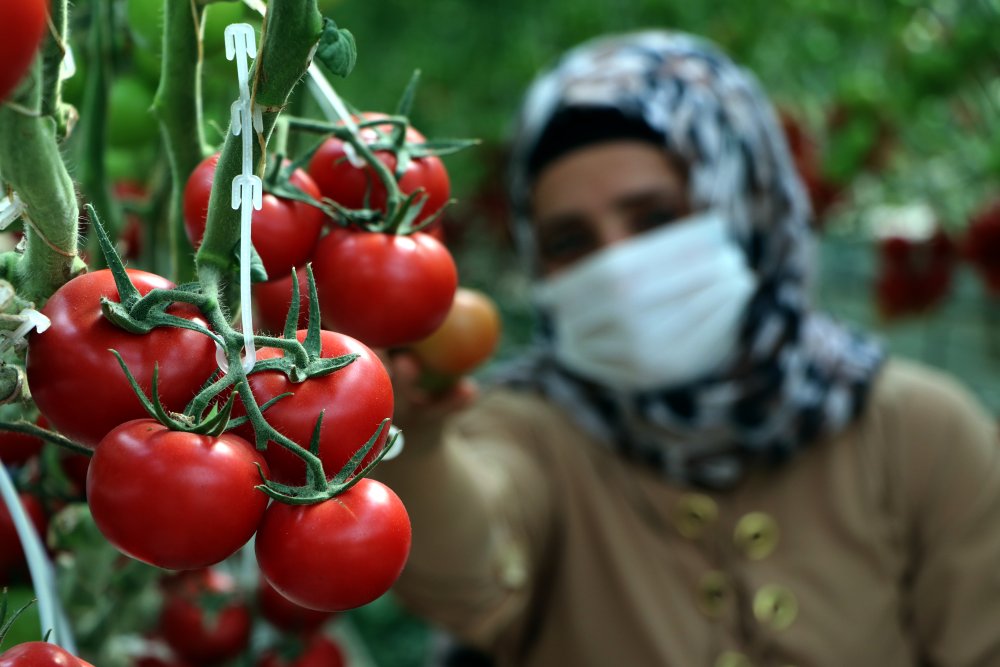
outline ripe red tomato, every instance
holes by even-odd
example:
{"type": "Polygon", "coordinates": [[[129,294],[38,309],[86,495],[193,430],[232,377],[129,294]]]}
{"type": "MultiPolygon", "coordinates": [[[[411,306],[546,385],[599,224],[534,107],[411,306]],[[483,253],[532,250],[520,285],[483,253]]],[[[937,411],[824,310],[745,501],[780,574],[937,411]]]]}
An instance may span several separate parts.
{"type": "Polygon", "coordinates": [[[39,641],[34,641],[15,645],[0,655],[0,667],[92,667],[89,663],[74,656],[55,644],[39,641]]]}
{"type": "Polygon", "coordinates": [[[411,348],[425,369],[437,374],[456,376],[468,373],[488,359],[494,352],[499,341],[501,322],[499,313],[495,304],[489,297],[480,291],[460,287],[456,291],[454,300],[445,320],[430,336],[414,344],[411,348]]]}
{"type": "MultiPolygon", "coordinates": [[[[259,405],[287,392],[294,392],[272,405],[264,414],[269,424],[301,446],[308,447],[319,413],[325,411],[320,434],[319,455],[328,478],[332,478],[374,434],[383,420],[392,417],[394,404],[391,383],[387,372],[375,353],[360,342],[339,333],[321,331],[321,357],[328,358],[354,353],[361,355],[346,367],[324,376],[309,379],[297,384],[278,371],[260,371],[249,376],[249,385],[259,405]]],[[[277,444],[269,443],[265,452],[272,479],[285,484],[301,484],[305,482],[305,465],[299,457],[277,444]]],[[[365,459],[363,465],[374,459],[384,446],[388,433],[386,427],[365,459]]],[[[257,360],[280,357],[282,352],[273,348],[258,349],[257,360]]],[[[247,424],[235,430],[252,442],[252,428],[247,424]]],[[[297,334],[299,341],[304,340],[306,332],[301,329],[297,334]]]]}
{"type": "MultiPolygon", "coordinates": [[[[214,342],[207,336],[185,329],[162,327],[143,335],[131,334],[113,325],[103,317],[100,306],[101,296],[118,300],[118,293],[110,270],[102,270],[78,276],[58,289],[41,311],[51,319],[51,327],[43,333],[33,333],[29,338],[27,361],[27,379],[35,402],[53,427],[68,438],[93,447],[112,429],[127,421],[148,416],[109,349],[116,349],[148,396],[151,388],[154,363],[159,366],[158,389],[164,406],[169,410],[182,411],[216,367],[214,342]]],[[[173,288],[171,282],[157,275],[135,270],[128,270],[131,279],[142,295],[156,288],[173,288]]],[[[204,324],[195,308],[178,304],[169,308],[167,312],[204,324]]]]}
{"type": "Polygon", "coordinates": [[[305,608],[287,599],[272,587],[265,579],[261,578],[259,584],[257,600],[261,614],[267,621],[280,630],[291,633],[315,632],[328,620],[334,615],[330,612],[320,611],[305,608]]]}
{"type": "Polygon", "coordinates": [[[249,606],[241,599],[235,596],[235,584],[230,577],[214,569],[188,573],[169,585],[159,621],[159,628],[163,638],[178,656],[197,665],[217,664],[235,658],[248,647],[251,633],[252,618],[249,606]],[[218,598],[232,594],[234,596],[217,609],[218,598]],[[213,609],[208,610],[204,601],[208,598],[213,598],[213,609]]]}
{"type": "Polygon", "coordinates": [[[314,271],[322,320],[325,328],[345,333],[373,347],[393,347],[413,343],[431,334],[444,320],[451,306],[457,285],[457,270],[450,253],[442,244],[427,234],[417,233],[406,236],[336,229],[319,241],[314,256],[314,271]]]}
{"type": "MultiPolygon", "coordinates": [[[[311,256],[322,230],[324,215],[321,210],[303,202],[282,198],[266,192],[262,199],[262,209],[253,211],[251,239],[269,277],[279,279],[289,275],[293,268],[305,266],[311,256]]],[[[195,248],[199,247],[205,231],[209,199],[219,156],[217,152],[202,161],[194,170],[186,183],[184,193],[184,221],[187,237],[195,248]]],[[[290,181],[318,201],[321,192],[306,171],[299,169],[293,172],[290,181]]]]}
{"type": "Polygon", "coordinates": [[[303,642],[298,653],[293,656],[283,655],[276,650],[271,650],[264,652],[256,663],[256,667],[341,667],[347,663],[343,652],[339,645],[331,639],[317,632],[303,642]]]}
{"type": "MultiPolygon", "coordinates": [[[[308,171],[324,196],[350,209],[368,208],[386,212],[387,192],[376,172],[369,164],[357,168],[348,158],[343,141],[332,137],[325,141],[312,157],[308,167],[308,171]]],[[[434,155],[412,159],[403,175],[396,179],[402,192],[407,195],[422,189],[425,194],[416,198],[415,202],[422,202],[422,207],[416,221],[418,223],[438,213],[448,202],[450,195],[450,181],[442,160],[434,155]]],[[[379,131],[390,134],[392,125],[384,125],[377,128],[363,128],[360,133],[362,140],[369,145],[379,140],[379,131]]],[[[374,153],[394,174],[397,166],[397,158],[391,151],[379,150],[374,153]]],[[[406,142],[418,144],[425,141],[425,137],[413,128],[407,128],[406,142]]],[[[362,115],[366,119],[377,119],[385,114],[367,113],[362,115]]]]}
{"type": "Polygon", "coordinates": [[[271,504],[259,526],[255,543],[256,556],[263,576],[285,597],[307,608],[330,611],[341,611],[365,605],[383,595],[398,578],[407,560],[411,541],[411,526],[406,510],[397,495],[385,485],[369,478],[365,478],[335,498],[317,504],[295,506],[277,502],[271,504]]]}
{"type": "Polygon", "coordinates": [[[22,79],[29,68],[47,30],[48,0],[18,0],[3,2],[0,6],[0,62],[4,63],[0,71],[0,103],[8,96],[22,79]]]}
{"type": "Polygon", "coordinates": [[[95,523],[108,540],[122,552],[136,559],[162,568],[182,570],[199,568],[219,562],[231,555],[248,541],[253,534],[267,504],[267,496],[255,488],[260,481],[257,465],[267,474],[267,466],[261,454],[242,438],[230,433],[217,438],[175,431],[151,419],[130,421],[113,430],[100,443],[90,464],[87,481],[87,498],[95,523]]]}
{"type": "MultiPolygon", "coordinates": [[[[285,322],[291,302],[292,292],[292,278],[290,274],[286,277],[272,280],[252,285],[254,303],[256,307],[254,323],[255,329],[273,334],[281,334],[284,329],[285,322]]],[[[305,329],[308,324],[308,287],[304,268],[296,272],[299,285],[299,313],[297,329],[305,329]]]]}
{"type": "MultiPolygon", "coordinates": [[[[12,517],[5,503],[0,499],[0,585],[4,585],[10,582],[27,571],[27,560],[12,517]]],[[[47,529],[47,518],[40,502],[36,497],[22,492],[19,497],[26,513],[43,540],[47,529]]]]}

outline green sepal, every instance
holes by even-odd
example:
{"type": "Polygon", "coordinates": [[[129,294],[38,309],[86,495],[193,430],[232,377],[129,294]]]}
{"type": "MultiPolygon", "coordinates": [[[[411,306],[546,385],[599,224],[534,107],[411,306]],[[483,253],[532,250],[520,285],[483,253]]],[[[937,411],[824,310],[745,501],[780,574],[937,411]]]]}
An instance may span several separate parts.
{"type": "Polygon", "coordinates": [[[283,337],[287,339],[295,339],[296,335],[299,318],[300,302],[300,291],[299,282],[294,268],[291,273],[292,275],[292,294],[290,303],[283,330],[283,337]]]}
{"type": "Polygon", "coordinates": [[[396,115],[407,117],[410,115],[421,75],[421,70],[415,69],[397,104],[396,115]]]}
{"type": "Polygon", "coordinates": [[[451,138],[447,139],[439,139],[429,140],[422,143],[409,145],[408,149],[413,159],[430,156],[441,156],[453,154],[468,148],[476,146],[482,143],[480,139],[466,139],[451,138]]]}
{"type": "Polygon", "coordinates": [[[141,297],[139,291],[131,282],[128,276],[124,265],[92,205],[88,203],[85,207],[94,230],[98,238],[101,250],[107,264],[113,275],[119,295],[120,301],[123,307],[128,311],[141,297]]]}
{"type": "Polygon", "coordinates": [[[152,324],[137,320],[131,317],[127,308],[122,304],[106,297],[101,297],[100,301],[101,305],[102,314],[111,324],[130,333],[139,335],[148,333],[155,327],[152,324]]]}
{"type": "Polygon", "coordinates": [[[323,22],[323,30],[314,55],[315,59],[328,68],[332,74],[342,77],[347,77],[353,69],[357,60],[357,51],[355,39],[349,30],[338,28],[336,23],[331,19],[324,17],[323,22]]]}
{"type": "MultiPolygon", "coordinates": [[[[305,486],[312,489],[325,490],[327,485],[325,475],[320,465],[320,474],[315,470],[314,466],[310,465],[306,461],[306,481],[305,486]],[[318,473],[322,479],[316,479],[318,473]]],[[[326,410],[321,410],[317,417],[313,432],[310,439],[308,450],[313,455],[318,457],[322,422],[326,410]]]]}
{"type": "Polygon", "coordinates": [[[309,293],[309,312],[306,337],[303,343],[311,362],[321,357],[321,327],[317,287],[310,262],[306,267],[307,282],[309,293]]]}
{"type": "Polygon", "coordinates": [[[323,358],[314,360],[306,370],[306,375],[310,378],[321,377],[329,374],[347,366],[360,356],[358,353],[351,353],[331,358],[323,358]]]}
{"type": "Polygon", "coordinates": [[[224,433],[228,428],[231,415],[235,402],[236,395],[232,392],[228,398],[222,409],[218,409],[217,405],[213,405],[212,410],[208,416],[202,423],[198,431],[212,437],[218,437],[224,433]],[[218,413],[213,415],[212,412],[218,413]]]}
{"type": "Polygon", "coordinates": [[[331,481],[331,484],[338,485],[342,484],[354,475],[362,461],[369,453],[381,436],[382,432],[388,428],[390,420],[386,418],[380,424],[374,433],[362,447],[358,449],[348,462],[338,471],[331,481]]]}

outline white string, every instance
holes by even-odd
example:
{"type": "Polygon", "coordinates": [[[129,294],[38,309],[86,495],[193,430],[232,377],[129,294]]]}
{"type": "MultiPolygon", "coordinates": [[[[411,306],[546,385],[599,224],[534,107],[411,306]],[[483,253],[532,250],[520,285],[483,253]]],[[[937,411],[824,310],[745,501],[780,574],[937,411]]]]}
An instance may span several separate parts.
{"type": "Polygon", "coordinates": [[[51,630],[50,641],[71,653],[77,653],[70,626],[56,594],[54,570],[36,530],[26,513],[7,470],[0,460],[0,495],[12,518],[26,557],[33,586],[37,600],[42,635],[51,630]]]}
{"type": "Polygon", "coordinates": [[[231,130],[234,135],[242,137],[242,173],[233,179],[231,202],[232,208],[241,210],[240,267],[241,319],[243,331],[245,353],[243,361],[244,370],[250,372],[256,361],[256,351],[253,339],[250,266],[252,251],[251,235],[252,211],[261,209],[263,189],[261,179],[253,173],[252,147],[253,131],[263,132],[263,125],[260,109],[251,103],[249,88],[249,70],[248,59],[256,57],[255,33],[252,26],[245,23],[227,25],[225,33],[227,59],[236,60],[240,97],[231,107],[231,130]]]}

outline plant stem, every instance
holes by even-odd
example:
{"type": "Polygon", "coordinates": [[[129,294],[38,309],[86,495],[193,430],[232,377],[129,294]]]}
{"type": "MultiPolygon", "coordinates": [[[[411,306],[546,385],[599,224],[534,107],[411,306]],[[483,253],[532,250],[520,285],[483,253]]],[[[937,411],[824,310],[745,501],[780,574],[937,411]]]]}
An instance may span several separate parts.
{"type": "MultiPolygon", "coordinates": [[[[104,161],[106,147],[108,100],[112,69],[112,4],[110,0],[96,0],[92,5],[92,19],[87,46],[87,56],[90,63],[78,130],[80,142],[79,150],[80,156],[76,176],[83,194],[101,216],[109,236],[114,239],[118,237],[122,227],[120,210],[110,197],[104,161]]],[[[106,266],[95,235],[90,234],[90,248],[91,264],[96,267],[106,266]]]]}
{"type": "MultiPolygon", "coordinates": [[[[262,28],[261,46],[253,70],[251,97],[252,105],[262,111],[263,128],[254,147],[255,173],[260,174],[265,147],[279,113],[286,103],[291,91],[307,70],[313,49],[321,34],[322,18],[314,0],[272,0],[262,28]]],[[[229,133],[219,159],[209,203],[205,235],[195,259],[200,276],[204,267],[212,266],[223,276],[231,279],[238,270],[235,251],[240,237],[240,213],[230,207],[232,181],[241,171],[241,139],[229,133]]]]}
{"type": "Polygon", "coordinates": [[[164,0],[164,25],[161,74],[153,105],[153,112],[158,119],[170,167],[172,181],[168,217],[172,278],[179,283],[194,279],[194,251],[185,234],[183,223],[183,190],[189,175],[208,153],[202,121],[201,78],[202,56],[198,30],[204,14],[204,6],[190,0],[164,0]]]}
{"type": "Polygon", "coordinates": [[[26,204],[25,219],[26,250],[10,277],[19,295],[40,305],[60,286],[86,267],[77,254],[77,227],[79,211],[73,182],[66,169],[58,144],[56,121],[52,118],[41,114],[43,84],[42,61],[37,57],[26,78],[10,100],[16,104],[0,104],[0,167],[5,181],[26,204]]]}
{"type": "Polygon", "coordinates": [[[43,64],[43,94],[41,108],[43,115],[50,116],[55,119],[57,127],[57,135],[60,141],[65,139],[69,130],[70,108],[61,102],[61,90],[62,86],[61,69],[67,50],[67,37],[68,17],[67,0],[51,0],[49,8],[50,18],[56,34],[45,42],[42,50],[43,64]]]}

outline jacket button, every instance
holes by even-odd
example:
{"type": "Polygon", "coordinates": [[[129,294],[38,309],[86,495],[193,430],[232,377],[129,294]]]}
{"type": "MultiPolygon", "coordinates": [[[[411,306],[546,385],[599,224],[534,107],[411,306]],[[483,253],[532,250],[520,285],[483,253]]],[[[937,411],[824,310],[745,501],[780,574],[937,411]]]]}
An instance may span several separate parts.
{"type": "Polygon", "coordinates": [[[752,512],[743,516],[737,523],[734,533],[734,541],[738,549],[748,558],[752,560],[760,560],[771,554],[777,546],[779,535],[778,523],[769,515],[762,512],[752,512]]]}
{"type": "Polygon", "coordinates": [[[753,611],[755,616],[760,623],[775,630],[782,630],[790,626],[798,616],[798,602],[796,596],[789,590],[780,585],[764,585],[755,595],[753,603],[753,611]]]}
{"type": "Polygon", "coordinates": [[[726,651],[721,654],[715,662],[714,667],[753,667],[753,664],[747,656],[741,653],[733,651],[726,651]]]}
{"type": "Polygon", "coordinates": [[[697,493],[683,495],[676,505],[673,518],[675,527],[682,536],[689,539],[699,538],[704,532],[707,526],[715,522],[718,516],[718,508],[716,502],[709,496],[697,493]]]}
{"type": "Polygon", "coordinates": [[[732,586],[729,578],[724,572],[712,571],[702,577],[699,585],[698,598],[698,608],[708,617],[714,619],[720,618],[727,608],[732,597],[732,586]]]}

